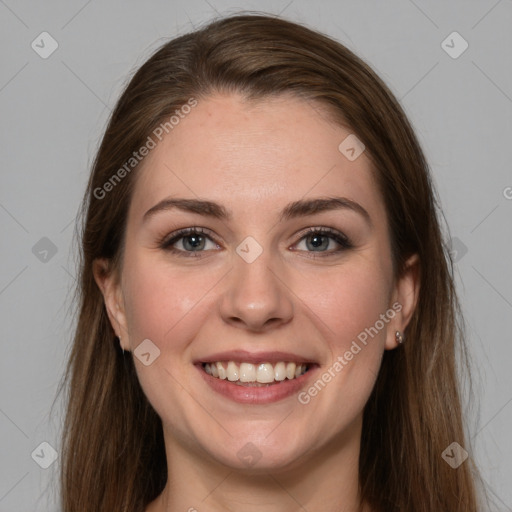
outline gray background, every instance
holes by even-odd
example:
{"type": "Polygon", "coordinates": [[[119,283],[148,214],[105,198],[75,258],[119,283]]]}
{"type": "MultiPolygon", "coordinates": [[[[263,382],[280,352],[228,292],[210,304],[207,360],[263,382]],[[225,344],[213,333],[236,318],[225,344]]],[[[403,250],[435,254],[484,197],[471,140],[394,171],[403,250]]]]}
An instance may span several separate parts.
{"type": "MultiPolygon", "coordinates": [[[[0,227],[2,236],[0,278],[1,340],[0,353],[0,512],[27,511],[57,511],[56,482],[59,462],[43,470],[30,456],[44,440],[59,451],[60,403],[50,412],[68,351],[74,321],[68,308],[74,281],[73,231],[75,218],[95,150],[110,111],[130,73],[163,41],[214,17],[243,9],[281,13],[290,19],[303,22],[340,40],[373,66],[400,99],[415,128],[429,160],[444,209],[456,255],[457,282],[467,323],[479,409],[472,409],[468,427],[484,477],[495,492],[499,510],[512,511],[512,438],[512,381],[511,364],[512,294],[511,249],[512,187],[511,156],[512,136],[512,1],[340,1],[310,2],[303,0],[263,2],[209,0],[132,2],[90,0],[33,2],[0,0],[0,102],[1,150],[0,227]],[[450,57],[440,44],[455,30],[470,44],[458,58],[450,57]],[[45,60],[30,46],[34,40],[42,48],[40,33],[46,31],[58,42],[58,49],[45,60]]],[[[49,462],[49,449],[38,448],[34,459],[49,462]]],[[[447,39],[454,52],[461,49],[460,41],[447,39]]],[[[50,48],[49,39],[45,39],[44,52],[50,48]]]]}

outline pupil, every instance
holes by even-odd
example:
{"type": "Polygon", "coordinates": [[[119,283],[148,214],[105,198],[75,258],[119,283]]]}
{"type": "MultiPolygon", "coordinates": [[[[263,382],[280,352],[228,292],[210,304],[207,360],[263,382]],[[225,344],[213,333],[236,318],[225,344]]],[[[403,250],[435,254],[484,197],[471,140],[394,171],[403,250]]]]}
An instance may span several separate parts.
{"type": "Polygon", "coordinates": [[[202,248],[202,244],[204,241],[201,236],[195,235],[191,235],[185,238],[185,245],[186,247],[188,241],[190,248],[191,247],[193,251],[194,250],[200,248],[202,248]]]}
{"type": "Polygon", "coordinates": [[[311,238],[312,241],[311,246],[315,248],[322,248],[323,251],[327,248],[325,243],[322,242],[328,241],[327,237],[326,237],[322,235],[312,235],[311,238]]]}

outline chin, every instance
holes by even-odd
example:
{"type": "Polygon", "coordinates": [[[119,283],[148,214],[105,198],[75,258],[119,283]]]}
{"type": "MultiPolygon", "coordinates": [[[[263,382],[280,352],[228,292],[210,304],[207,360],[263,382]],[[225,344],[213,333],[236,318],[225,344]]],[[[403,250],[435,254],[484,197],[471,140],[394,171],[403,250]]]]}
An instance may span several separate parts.
{"type": "Polygon", "coordinates": [[[204,450],[209,453],[213,460],[237,472],[246,472],[250,474],[255,474],[282,471],[293,468],[310,449],[299,445],[294,439],[304,439],[304,434],[300,436],[290,435],[289,431],[279,435],[273,434],[268,437],[268,431],[259,436],[254,433],[246,436],[234,436],[212,444],[210,437],[208,446],[203,446],[204,450]]]}

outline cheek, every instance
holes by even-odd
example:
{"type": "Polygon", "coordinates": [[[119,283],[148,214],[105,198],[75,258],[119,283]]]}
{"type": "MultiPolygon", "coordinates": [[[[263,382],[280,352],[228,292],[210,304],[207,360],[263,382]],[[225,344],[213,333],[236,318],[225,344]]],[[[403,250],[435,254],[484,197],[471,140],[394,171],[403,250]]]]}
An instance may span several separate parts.
{"type": "MultiPolygon", "coordinates": [[[[302,298],[305,304],[321,321],[326,338],[330,340],[332,350],[337,352],[346,350],[346,346],[362,332],[373,325],[388,308],[388,303],[390,290],[388,276],[380,265],[362,265],[354,264],[320,275],[316,275],[314,280],[303,280],[297,284],[299,291],[297,295],[302,298]]],[[[385,329],[382,329],[382,336],[384,340],[385,329]]]]}
{"type": "Polygon", "coordinates": [[[125,262],[123,286],[124,290],[126,317],[131,346],[133,351],[142,340],[148,339],[157,346],[160,352],[154,363],[145,366],[134,358],[139,382],[147,398],[161,417],[166,418],[167,423],[180,424],[184,432],[193,430],[192,426],[186,423],[188,417],[194,417],[197,413],[194,408],[198,398],[183,403],[183,387],[179,382],[187,382],[189,367],[189,354],[188,349],[206,320],[208,312],[206,295],[219,279],[212,272],[207,275],[203,272],[171,269],[164,263],[155,261],[155,258],[133,256],[125,262]],[[170,410],[169,404],[180,404],[183,409],[188,412],[182,415],[170,410]]]}
{"type": "Polygon", "coordinates": [[[300,402],[313,411],[312,415],[316,417],[328,416],[331,420],[327,427],[334,436],[347,421],[358,416],[363,409],[371,393],[378,375],[384,349],[388,324],[392,316],[386,314],[390,309],[389,303],[390,281],[386,269],[374,260],[372,264],[361,264],[347,265],[316,280],[315,292],[306,293],[306,282],[301,283],[303,287],[299,297],[306,297],[304,312],[311,311],[313,315],[309,314],[323,335],[331,353],[330,360],[325,361],[317,381],[313,382],[310,388],[304,390],[299,397],[300,402]],[[381,320],[383,314],[386,321],[381,320]]]}
{"type": "Polygon", "coordinates": [[[125,275],[124,284],[125,306],[128,329],[133,347],[145,338],[151,339],[161,350],[172,351],[184,345],[193,337],[194,329],[198,329],[202,322],[201,316],[205,314],[201,304],[209,290],[213,289],[219,278],[214,272],[199,272],[193,268],[177,270],[154,258],[134,257],[130,261],[126,261],[124,271],[125,275]]]}

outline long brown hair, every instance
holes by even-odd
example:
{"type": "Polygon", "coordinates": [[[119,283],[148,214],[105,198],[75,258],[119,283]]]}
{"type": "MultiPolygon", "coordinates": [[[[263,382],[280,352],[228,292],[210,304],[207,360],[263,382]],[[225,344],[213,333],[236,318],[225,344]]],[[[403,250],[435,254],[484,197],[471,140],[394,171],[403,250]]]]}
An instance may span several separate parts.
{"type": "Polygon", "coordinates": [[[388,88],[366,64],[340,43],[300,25],[272,16],[239,15],[214,21],[203,28],[167,42],[136,72],[116,105],[95,158],[82,209],[77,328],[66,374],[67,413],[63,430],[63,456],[61,472],[63,512],[140,512],[161,493],[166,483],[167,469],[161,420],[149,404],[139,384],[131,354],[122,354],[108,319],[103,298],[93,276],[93,261],[98,258],[110,259],[110,272],[118,272],[122,259],[124,233],[137,165],[112,182],[112,178],[161,122],[194,97],[199,101],[216,92],[238,92],[251,99],[288,93],[323,104],[337,121],[349,127],[366,146],[387,209],[396,276],[400,275],[408,255],[418,254],[421,266],[419,303],[405,333],[407,341],[400,350],[386,351],[376,385],[364,411],[359,476],[361,498],[378,511],[475,512],[479,509],[475,487],[478,475],[471,457],[455,470],[440,455],[454,440],[471,452],[465,437],[456,361],[467,367],[451,261],[442,239],[438,206],[427,163],[405,114],[388,88]],[[101,198],[110,179],[108,194],[101,198]]]}

